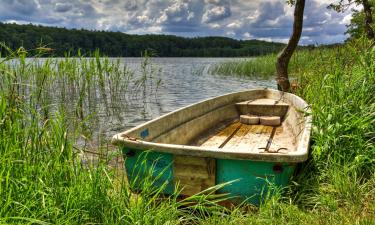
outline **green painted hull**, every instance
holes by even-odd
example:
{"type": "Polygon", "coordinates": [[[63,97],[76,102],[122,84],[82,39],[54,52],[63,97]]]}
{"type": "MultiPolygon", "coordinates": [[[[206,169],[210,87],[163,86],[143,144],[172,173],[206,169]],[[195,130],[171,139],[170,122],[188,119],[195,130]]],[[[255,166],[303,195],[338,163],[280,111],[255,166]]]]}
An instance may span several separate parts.
{"type": "MultiPolygon", "coordinates": [[[[228,193],[233,197],[232,201],[239,203],[245,201],[252,204],[259,205],[266,196],[273,193],[269,187],[278,188],[285,187],[288,183],[295,170],[296,164],[268,162],[246,160],[224,159],[216,159],[216,184],[219,184],[235,180],[238,181],[225,186],[217,192],[222,193],[228,193]]],[[[123,148],[123,152],[125,157],[125,166],[129,182],[134,191],[139,191],[145,188],[145,186],[151,187],[156,189],[161,188],[163,194],[173,194],[175,190],[173,171],[173,154],[150,151],[146,152],[141,150],[135,150],[127,148],[123,148]]]]}

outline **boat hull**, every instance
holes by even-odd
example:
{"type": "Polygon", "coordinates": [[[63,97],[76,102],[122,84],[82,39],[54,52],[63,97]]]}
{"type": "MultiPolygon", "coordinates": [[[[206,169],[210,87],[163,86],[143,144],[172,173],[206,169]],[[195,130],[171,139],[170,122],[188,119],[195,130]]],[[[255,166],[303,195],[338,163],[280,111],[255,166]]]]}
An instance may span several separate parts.
{"type": "MultiPolygon", "coordinates": [[[[214,159],[216,164],[214,173],[216,174],[215,179],[215,184],[229,183],[217,191],[217,193],[226,193],[231,197],[230,202],[239,203],[245,202],[258,205],[268,196],[272,195],[274,191],[279,190],[288,185],[290,179],[294,173],[297,163],[273,162],[267,162],[248,160],[222,159],[214,159]]],[[[125,166],[128,180],[133,191],[138,191],[145,189],[162,190],[161,193],[167,195],[178,193],[180,187],[176,186],[174,171],[174,158],[173,154],[154,151],[145,151],[134,149],[125,148],[121,149],[126,157],[125,166]]],[[[193,185],[198,185],[192,181],[193,185]]]]}

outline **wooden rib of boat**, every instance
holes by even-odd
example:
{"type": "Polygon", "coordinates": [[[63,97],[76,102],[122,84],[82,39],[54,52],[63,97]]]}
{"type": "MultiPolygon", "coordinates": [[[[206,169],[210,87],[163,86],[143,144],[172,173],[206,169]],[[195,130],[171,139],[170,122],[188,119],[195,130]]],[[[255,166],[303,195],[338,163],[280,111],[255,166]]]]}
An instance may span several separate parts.
{"type": "MultiPolygon", "coordinates": [[[[297,163],[307,160],[312,117],[307,103],[296,95],[268,89],[258,89],[228,94],[203,101],[180,109],[113,136],[113,143],[121,147],[125,157],[125,166],[130,183],[135,180],[141,181],[147,170],[152,167],[152,176],[156,178],[155,185],[165,185],[164,193],[169,194],[173,193],[177,182],[182,188],[181,194],[189,196],[200,192],[214,185],[235,180],[239,180],[224,187],[217,192],[236,195],[235,201],[246,199],[256,204],[262,199],[262,194],[270,184],[278,186],[285,186],[294,172],[297,163]],[[142,156],[146,163],[140,163],[142,156]]],[[[136,189],[142,189],[142,183],[140,182],[136,189]]]]}

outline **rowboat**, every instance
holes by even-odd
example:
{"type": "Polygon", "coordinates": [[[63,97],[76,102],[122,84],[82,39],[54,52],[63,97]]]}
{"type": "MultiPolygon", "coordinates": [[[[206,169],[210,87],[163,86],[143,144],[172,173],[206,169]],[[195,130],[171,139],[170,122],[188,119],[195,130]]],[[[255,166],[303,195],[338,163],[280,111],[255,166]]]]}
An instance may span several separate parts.
{"type": "Polygon", "coordinates": [[[129,182],[137,181],[138,185],[132,188],[142,190],[142,180],[149,176],[155,178],[153,185],[163,187],[163,194],[173,194],[178,184],[181,189],[180,195],[191,196],[217,184],[229,183],[216,192],[231,195],[232,202],[247,201],[254,204],[259,204],[270,187],[285,187],[294,173],[298,164],[307,160],[312,118],[308,104],[302,99],[294,94],[268,89],[255,89],[223,95],[205,100],[169,113],[114,136],[112,142],[121,148],[125,159],[125,167],[129,182]]]}

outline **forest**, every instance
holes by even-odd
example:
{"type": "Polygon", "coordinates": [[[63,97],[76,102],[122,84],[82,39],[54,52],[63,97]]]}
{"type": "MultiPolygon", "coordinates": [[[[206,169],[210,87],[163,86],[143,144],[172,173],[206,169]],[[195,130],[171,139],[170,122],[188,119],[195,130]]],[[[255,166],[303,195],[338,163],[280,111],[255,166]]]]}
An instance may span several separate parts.
{"type": "MultiPolygon", "coordinates": [[[[114,57],[140,57],[146,50],[155,56],[164,57],[241,57],[265,55],[271,53],[279,52],[285,44],[258,40],[239,40],[223,37],[201,37],[189,38],[170,35],[156,35],[152,34],[142,35],[132,35],[119,32],[93,31],[82,29],[71,29],[52,27],[48,27],[30,24],[24,25],[4,23],[0,23],[0,42],[12,49],[18,49],[21,45],[24,49],[31,50],[35,50],[41,47],[50,50],[51,56],[63,56],[68,53],[71,55],[77,55],[78,48],[81,54],[88,56],[98,48],[103,55],[114,57]]],[[[2,56],[6,54],[5,50],[1,49],[2,56]]]]}

